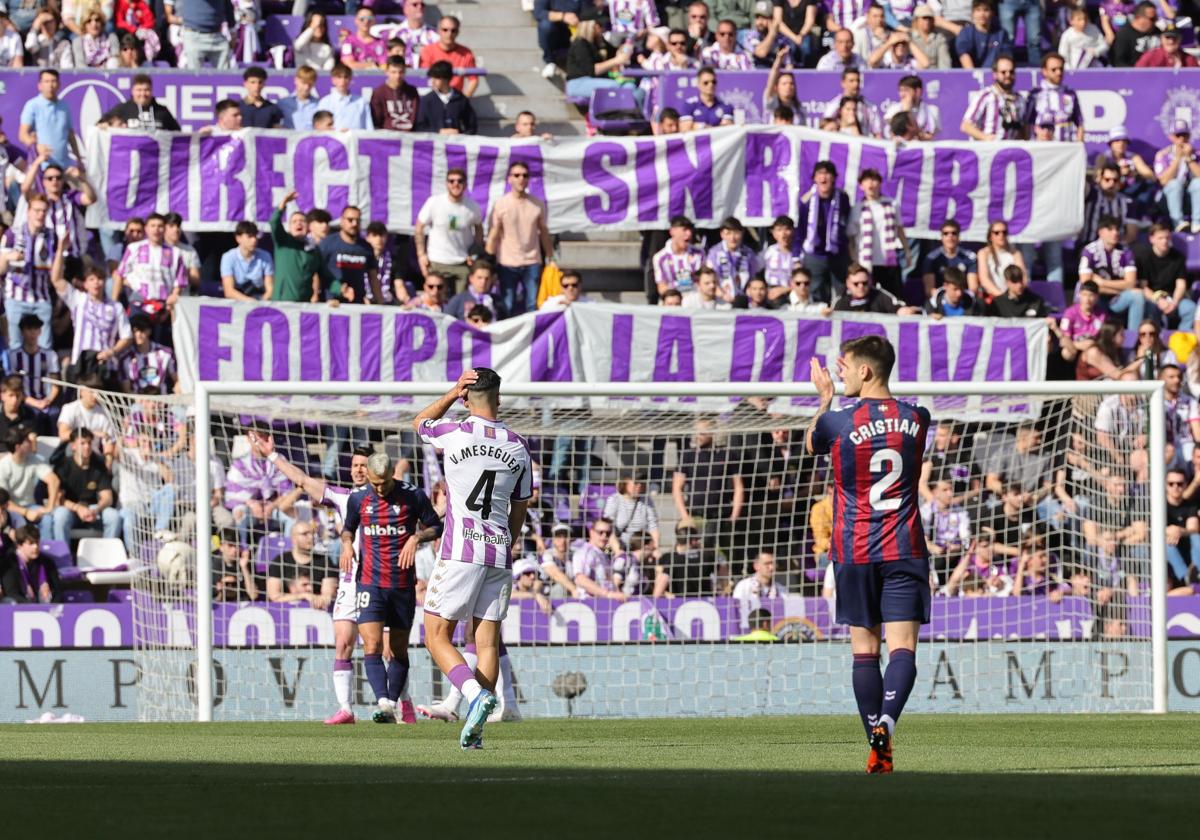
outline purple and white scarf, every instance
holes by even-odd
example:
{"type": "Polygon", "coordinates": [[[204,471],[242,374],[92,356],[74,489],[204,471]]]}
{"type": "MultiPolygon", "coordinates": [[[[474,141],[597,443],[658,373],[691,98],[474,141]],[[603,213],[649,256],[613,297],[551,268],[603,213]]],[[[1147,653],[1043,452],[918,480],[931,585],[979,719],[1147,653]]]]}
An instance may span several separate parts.
{"type": "Polygon", "coordinates": [[[874,239],[877,226],[881,240],[881,248],[885,256],[885,266],[893,266],[897,264],[897,253],[901,246],[896,230],[897,226],[894,206],[889,199],[882,197],[875,202],[864,201],[859,220],[860,243],[858,251],[860,263],[869,268],[873,267],[872,256],[874,249],[874,239]],[[878,226],[875,217],[875,206],[881,207],[883,217],[878,226]]]}
{"type": "MultiPolygon", "coordinates": [[[[840,192],[836,188],[829,198],[830,206],[826,215],[825,234],[825,253],[830,254],[839,252],[840,192]]],[[[802,243],[802,251],[807,254],[816,254],[817,229],[821,200],[815,187],[807,197],[807,215],[805,236],[802,243]]]]}
{"type": "Polygon", "coordinates": [[[106,64],[110,56],[110,39],[104,34],[94,39],[85,33],[82,37],[82,44],[86,66],[91,67],[100,67],[106,64]]]}

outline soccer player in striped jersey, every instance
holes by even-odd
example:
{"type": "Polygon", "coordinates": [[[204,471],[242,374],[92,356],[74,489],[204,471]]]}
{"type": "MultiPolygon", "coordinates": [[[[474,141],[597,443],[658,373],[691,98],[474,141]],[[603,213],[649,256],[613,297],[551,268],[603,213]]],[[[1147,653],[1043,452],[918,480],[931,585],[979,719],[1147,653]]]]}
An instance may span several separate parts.
{"type": "Polygon", "coordinates": [[[359,607],[358,628],[363,641],[365,671],[379,706],[373,717],[376,723],[396,722],[396,703],[407,703],[407,712],[411,717],[411,702],[406,691],[409,668],[408,639],[415,613],[415,556],[418,544],[432,541],[442,534],[442,524],[425,493],[416,487],[394,479],[394,464],[386,453],[373,453],[367,460],[368,487],[356,491],[348,498],[342,536],[341,573],[352,571],[355,557],[355,541],[358,536],[357,602],[359,607]],[[385,625],[390,631],[388,637],[392,658],[385,666],[382,656],[385,625]]]}
{"type": "MultiPolygon", "coordinates": [[[[327,725],[354,724],[355,720],[351,704],[353,675],[352,656],[357,641],[359,613],[355,580],[359,563],[356,555],[351,570],[339,572],[338,589],[333,608],[335,655],[333,667],[333,683],[338,710],[324,721],[327,725]]],[[[276,452],[273,438],[250,431],[248,437],[258,456],[266,459],[318,504],[333,508],[337,514],[339,527],[345,522],[347,501],[354,492],[367,486],[367,461],[373,450],[362,446],[353,452],[350,465],[351,489],[333,486],[321,478],[311,477],[276,452]]],[[[411,701],[401,703],[401,723],[415,723],[415,716],[411,701]]]]}
{"type": "Polygon", "coordinates": [[[490,368],[466,370],[453,388],[414,418],[414,427],[422,440],[443,451],[448,497],[445,532],[424,605],[426,647],[439,667],[470,703],[459,741],[463,749],[481,748],[484,723],[499,701],[494,692],[498,675],[500,625],[506,615],[512,587],[512,542],[519,537],[532,491],[531,459],[526,441],[498,420],[500,377],[490,368]],[[458,621],[472,622],[478,660],[473,673],[451,640],[458,621]],[[442,416],[461,398],[471,414],[463,421],[441,421],[442,416]]]}
{"type": "Polygon", "coordinates": [[[892,734],[916,679],[915,650],[920,626],[930,620],[929,559],[919,509],[918,487],[930,417],[928,410],[895,400],[887,383],[896,358],[893,346],[885,339],[871,334],[843,343],[837,367],[851,405],[830,412],[835,389],[830,374],[815,357],[811,362],[811,379],[820,397],[819,409],[806,435],[810,454],[829,454],[834,478],[832,553],[835,571],[837,621],[850,626],[853,657],[853,689],[870,747],[867,773],[892,773],[892,734]],[[886,638],[890,657],[885,674],[879,673],[881,638],[886,638]]]}

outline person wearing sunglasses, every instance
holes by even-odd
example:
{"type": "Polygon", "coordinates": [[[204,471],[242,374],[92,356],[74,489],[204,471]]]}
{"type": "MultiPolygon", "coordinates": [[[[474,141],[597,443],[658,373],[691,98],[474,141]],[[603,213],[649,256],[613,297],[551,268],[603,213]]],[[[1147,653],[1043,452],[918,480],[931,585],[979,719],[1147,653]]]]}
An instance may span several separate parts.
{"type": "Polygon", "coordinates": [[[375,21],[375,15],[370,9],[360,8],[355,16],[355,33],[346,36],[340,47],[340,62],[353,69],[376,69],[383,66],[387,58],[387,48],[386,41],[375,36],[372,31],[375,21]]]}
{"type": "Polygon", "coordinates": [[[501,306],[509,316],[536,310],[539,285],[544,265],[554,265],[553,242],[548,228],[546,203],[529,192],[531,173],[529,166],[522,161],[509,165],[507,178],[510,190],[494,204],[490,220],[488,239],[484,250],[496,260],[500,280],[501,306]]]}
{"type": "Polygon", "coordinates": [[[1157,27],[1158,13],[1155,4],[1149,0],[1139,2],[1123,27],[1110,35],[1112,27],[1107,14],[1102,14],[1101,23],[1106,32],[1106,37],[1112,37],[1109,55],[1109,64],[1114,67],[1134,67],[1144,54],[1159,46],[1160,40],[1157,27]]]}
{"type": "Polygon", "coordinates": [[[737,39],[737,28],[734,22],[724,18],[718,24],[713,45],[703,49],[701,53],[701,60],[703,64],[719,70],[736,71],[748,71],[754,69],[754,62],[750,54],[739,46],[737,39]]]}
{"type": "Polygon", "coordinates": [[[592,302],[584,293],[582,277],[578,271],[569,268],[562,273],[560,284],[562,290],[560,294],[549,296],[538,309],[543,311],[548,310],[564,309],[574,304],[584,304],[592,302]]]}
{"type": "Polygon", "coordinates": [[[927,253],[921,264],[921,274],[927,295],[932,295],[935,289],[943,285],[945,272],[948,268],[953,267],[959,271],[966,280],[968,290],[974,292],[979,289],[976,255],[960,248],[961,236],[961,226],[953,218],[943,222],[940,228],[940,246],[927,253]]]}
{"type": "Polygon", "coordinates": [[[980,288],[987,296],[996,297],[1005,294],[1004,281],[1004,272],[1010,266],[1017,266],[1025,273],[1026,265],[1020,250],[1008,240],[1008,226],[1006,222],[999,220],[989,224],[987,244],[976,254],[976,261],[980,288]]]}
{"type": "Polygon", "coordinates": [[[405,45],[406,62],[411,69],[420,68],[420,54],[425,46],[436,43],[439,39],[438,29],[425,23],[425,12],[426,8],[424,0],[405,0],[403,6],[404,20],[391,29],[390,36],[399,38],[405,45]]]}
{"type": "MultiPolygon", "coordinates": [[[[439,40],[421,48],[419,65],[423,68],[431,68],[439,62],[447,62],[453,69],[469,69],[477,67],[475,55],[469,48],[457,42],[460,25],[458,18],[444,15],[439,21],[437,29],[439,40]]],[[[479,83],[479,76],[456,76],[451,79],[450,87],[469,98],[474,95],[479,83]]]]}
{"type": "Polygon", "coordinates": [[[418,260],[423,276],[428,277],[433,274],[452,278],[458,288],[464,287],[470,270],[472,255],[482,249],[483,241],[482,212],[477,204],[466,192],[466,171],[456,167],[447,171],[445,192],[428,198],[418,213],[414,236],[414,243],[418,260]]]}
{"type": "Polygon", "coordinates": [[[497,321],[507,316],[501,302],[492,293],[495,281],[493,266],[487,260],[478,260],[473,264],[468,280],[467,288],[451,298],[444,310],[448,315],[460,320],[465,320],[478,309],[488,309],[497,321]]]}
{"type": "Polygon", "coordinates": [[[1184,498],[1184,491],[1188,483],[1183,469],[1171,469],[1167,471],[1166,483],[1167,529],[1166,550],[1169,569],[1176,585],[1186,584],[1196,580],[1196,569],[1200,569],[1200,511],[1195,503],[1184,498]]]}
{"type": "Polygon", "coordinates": [[[833,312],[852,312],[859,313],[870,312],[884,314],[921,314],[921,308],[902,305],[898,299],[888,292],[873,286],[869,269],[861,264],[853,263],[848,269],[844,286],[846,292],[839,297],[832,307],[833,312]]]}
{"type": "Polygon", "coordinates": [[[441,276],[435,273],[430,273],[425,279],[419,291],[410,298],[405,308],[433,312],[441,312],[445,304],[447,288],[452,288],[453,278],[441,276]]]}
{"type": "Polygon", "coordinates": [[[717,73],[710,67],[703,67],[696,75],[696,94],[685,99],[681,113],[681,130],[686,132],[704,130],[733,124],[733,108],[717,97],[717,73]]]}
{"type": "Polygon", "coordinates": [[[1012,140],[1024,139],[1026,124],[1023,117],[1024,103],[1023,95],[1015,91],[1015,63],[1010,56],[1001,56],[992,64],[993,84],[977,94],[969,106],[960,125],[961,132],[972,139],[979,141],[1012,140]]]}
{"type": "Polygon", "coordinates": [[[627,600],[625,593],[616,587],[613,577],[613,568],[612,559],[608,551],[608,545],[614,534],[612,521],[602,517],[595,520],[591,525],[587,542],[573,552],[572,563],[575,574],[574,582],[577,588],[593,598],[608,599],[623,601],[627,600]]]}
{"type": "Polygon", "coordinates": [[[793,312],[826,316],[830,314],[831,310],[827,305],[813,300],[811,296],[811,276],[808,270],[802,266],[798,265],[793,269],[790,280],[789,290],[780,308],[793,312]]]}

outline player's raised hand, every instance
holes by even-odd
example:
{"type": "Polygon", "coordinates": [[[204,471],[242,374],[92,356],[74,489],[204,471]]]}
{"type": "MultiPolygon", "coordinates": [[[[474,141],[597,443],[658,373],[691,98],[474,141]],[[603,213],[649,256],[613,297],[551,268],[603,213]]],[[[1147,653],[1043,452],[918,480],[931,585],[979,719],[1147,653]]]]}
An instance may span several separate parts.
{"type": "Polygon", "coordinates": [[[415,562],[415,554],[419,542],[416,535],[413,535],[408,538],[400,552],[397,565],[401,569],[408,569],[413,567],[415,562]]]}
{"type": "Polygon", "coordinates": [[[247,432],[247,438],[255,452],[260,458],[268,458],[271,453],[275,451],[273,437],[269,435],[262,435],[252,430],[247,432]]]}
{"type": "Polygon", "coordinates": [[[832,401],[834,394],[834,385],[831,375],[818,358],[814,357],[810,360],[810,380],[817,390],[822,404],[828,406],[832,401]]]}

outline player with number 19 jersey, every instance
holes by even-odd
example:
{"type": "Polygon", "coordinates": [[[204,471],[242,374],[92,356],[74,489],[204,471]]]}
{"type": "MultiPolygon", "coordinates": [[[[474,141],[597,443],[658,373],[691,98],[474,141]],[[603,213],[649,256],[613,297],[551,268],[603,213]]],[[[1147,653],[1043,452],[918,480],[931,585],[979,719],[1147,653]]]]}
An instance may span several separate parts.
{"type": "Polygon", "coordinates": [[[833,562],[857,564],[917,561],[927,564],[928,554],[919,507],[918,487],[927,433],[932,419],[927,409],[892,399],[861,399],[846,408],[828,412],[818,419],[813,435],[813,452],[830,454],[833,483],[833,529],[831,549],[833,562]]]}

